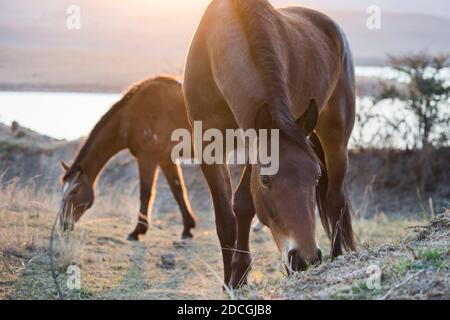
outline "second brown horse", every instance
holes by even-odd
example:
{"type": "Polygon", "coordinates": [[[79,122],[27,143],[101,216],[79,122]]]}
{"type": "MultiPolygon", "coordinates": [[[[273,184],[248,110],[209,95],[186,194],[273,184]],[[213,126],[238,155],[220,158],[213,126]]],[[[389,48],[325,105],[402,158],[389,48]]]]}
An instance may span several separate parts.
{"type": "Polygon", "coordinates": [[[102,169],[111,158],[121,150],[128,149],[136,159],[139,167],[140,187],[140,211],[137,225],[132,233],[128,236],[128,240],[136,240],[148,230],[149,216],[153,203],[158,172],[158,165],[162,170],[178,204],[183,218],[184,227],[182,238],[192,237],[191,229],[195,227],[196,221],[190,206],[180,166],[172,161],[171,152],[175,142],[171,142],[171,135],[174,130],[182,128],[190,130],[180,83],[169,77],[158,77],[153,79],[148,79],[134,85],[128,90],[121,100],[110,109],[97,124],[80,150],[70,166],[62,162],[65,173],[62,180],[63,184],[62,216],[61,221],[64,228],[71,228],[94,203],[94,185],[97,178],[102,169]]]}

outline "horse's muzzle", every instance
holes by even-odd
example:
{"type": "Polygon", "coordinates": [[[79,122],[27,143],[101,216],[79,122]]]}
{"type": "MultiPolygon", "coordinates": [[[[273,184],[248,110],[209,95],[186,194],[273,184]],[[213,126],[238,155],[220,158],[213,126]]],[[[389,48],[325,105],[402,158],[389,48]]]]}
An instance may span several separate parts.
{"type": "Polygon", "coordinates": [[[307,269],[309,265],[321,264],[322,260],[322,253],[320,249],[318,249],[317,253],[317,257],[315,260],[308,263],[302,257],[298,249],[292,249],[288,254],[288,260],[290,264],[290,270],[295,272],[304,271],[307,269]]]}

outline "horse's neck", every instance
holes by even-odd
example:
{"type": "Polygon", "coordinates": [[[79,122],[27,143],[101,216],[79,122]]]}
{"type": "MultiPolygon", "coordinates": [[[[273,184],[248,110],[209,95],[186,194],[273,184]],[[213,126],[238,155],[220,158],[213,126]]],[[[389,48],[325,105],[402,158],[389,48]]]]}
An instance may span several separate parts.
{"type": "Polygon", "coordinates": [[[100,172],[109,160],[120,151],[126,148],[126,137],[121,134],[120,129],[120,118],[122,113],[120,112],[107,122],[104,126],[100,128],[96,135],[89,138],[87,142],[90,146],[80,163],[85,173],[93,184],[100,172]]]}

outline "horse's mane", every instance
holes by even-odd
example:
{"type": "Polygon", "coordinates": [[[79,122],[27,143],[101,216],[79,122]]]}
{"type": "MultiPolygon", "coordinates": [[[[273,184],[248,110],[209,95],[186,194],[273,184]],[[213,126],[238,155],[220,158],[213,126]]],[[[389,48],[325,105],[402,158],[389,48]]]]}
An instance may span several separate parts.
{"type": "Polygon", "coordinates": [[[63,181],[70,177],[74,174],[79,170],[79,165],[86,156],[90,150],[97,136],[105,125],[110,122],[113,117],[121,110],[122,110],[140,89],[151,82],[179,83],[173,77],[167,76],[159,76],[145,79],[135,83],[128,88],[125,92],[122,98],[111,107],[102,117],[97,123],[94,128],[90,133],[88,137],[81,147],[76,156],[75,159],[70,168],[65,174],[62,179],[63,181]]]}
{"type": "Polygon", "coordinates": [[[280,33],[283,32],[280,28],[277,10],[266,0],[232,0],[240,18],[243,27],[249,44],[251,56],[258,66],[266,88],[269,108],[268,108],[275,126],[289,139],[295,142],[310,155],[315,158],[315,154],[310,145],[303,130],[298,126],[291,110],[291,102],[288,95],[287,90],[286,76],[282,62],[277,54],[277,49],[280,33]]]}

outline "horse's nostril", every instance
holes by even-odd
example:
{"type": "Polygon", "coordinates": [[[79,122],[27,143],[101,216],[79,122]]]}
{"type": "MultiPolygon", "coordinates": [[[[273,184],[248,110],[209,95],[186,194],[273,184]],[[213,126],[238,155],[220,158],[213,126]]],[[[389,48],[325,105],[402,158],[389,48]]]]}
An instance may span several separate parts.
{"type": "Polygon", "coordinates": [[[293,264],[296,258],[298,251],[297,253],[297,249],[293,249],[289,251],[288,256],[288,260],[290,264],[293,264]]]}
{"type": "Polygon", "coordinates": [[[296,249],[294,249],[289,251],[288,256],[290,267],[293,271],[302,271],[306,269],[307,268],[307,264],[306,263],[299,253],[300,252],[296,249]]]}

